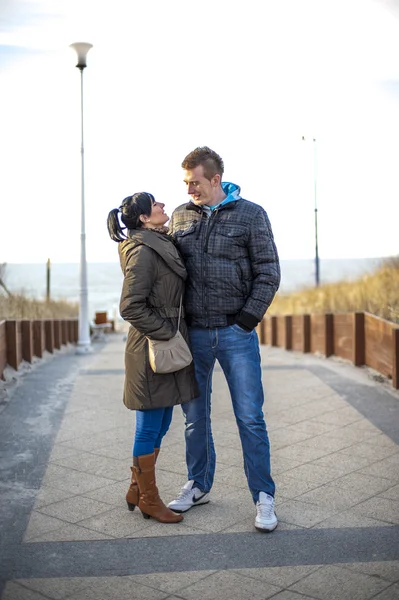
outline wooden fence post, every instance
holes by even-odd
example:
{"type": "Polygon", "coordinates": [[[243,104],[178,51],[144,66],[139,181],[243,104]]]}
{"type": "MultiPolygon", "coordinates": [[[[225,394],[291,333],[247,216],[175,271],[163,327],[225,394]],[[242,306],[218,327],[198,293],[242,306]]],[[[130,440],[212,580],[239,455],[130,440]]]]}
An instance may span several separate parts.
{"type": "Polygon", "coordinates": [[[333,319],[333,314],[325,314],[325,356],[328,357],[334,354],[334,342],[333,319]]]}
{"type": "Polygon", "coordinates": [[[77,343],[79,339],[79,321],[77,318],[74,322],[74,342],[77,343]]]}
{"type": "Polygon", "coordinates": [[[365,324],[364,313],[354,313],[353,318],[353,364],[356,366],[361,366],[365,364],[365,324]]]}
{"type": "Polygon", "coordinates": [[[63,345],[67,345],[68,341],[68,327],[67,322],[64,318],[61,322],[62,334],[61,341],[63,345]]]}
{"type": "Polygon", "coordinates": [[[288,315],[287,314],[284,318],[285,334],[285,349],[288,350],[292,350],[292,316],[288,315]]]}
{"type": "Polygon", "coordinates": [[[271,346],[277,346],[277,316],[272,316],[271,319],[271,338],[270,342],[271,346]]]}
{"type": "Polygon", "coordinates": [[[393,360],[392,381],[393,386],[395,389],[399,389],[399,327],[392,330],[393,352],[393,360]]]}
{"type": "Polygon", "coordinates": [[[6,334],[7,356],[7,363],[13,368],[17,371],[22,359],[21,344],[21,330],[20,321],[14,320],[7,320],[6,323],[6,334]]]}
{"type": "Polygon", "coordinates": [[[267,320],[264,316],[260,324],[261,328],[261,337],[263,341],[261,342],[265,345],[268,343],[267,338],[267,325],[266,327],[267,320]]]}
{"type": "Polygon", "coordinates": [[[59,320],[54,320],[54,327],[53,325],[54,333],[54,348],[56,349],[60,349],[61,347],[61,340],[62,336],[61,327],[61,321],[59,320]]]}
{"type": "Polygon", "coordinates": [[[33,354],[33,329],[31,320],[21,320],[21,331],[22,353],[22,359],[32,364],[33,354]]]}
{"type": "Polygon", "coordinates": [[[44,324],[43,320],[33,320],[33,341],[34,353],[37,358],[42,358],[45,345],[44,334],[44,324]]]}
{"type": "Polygon", "coordinates": [[[310,315],[306,314],[304,315],[303,316],[303,352],[308,354],[311,350],[311,326],[310,315]]]}
{"type": "Polygon", "coordinates": [[[7,356],[6,333],[6,321],[0,321],[0,378],[4,381],[4,377],[3,373],[7,363],[7,356]]]}
{"type": "Polygon", "coordinates": [[[45,332],[45,348],[48,352],[53,353],[54,351],[54,321],[52,320],[47,320],[44,322],[45,332]]]}

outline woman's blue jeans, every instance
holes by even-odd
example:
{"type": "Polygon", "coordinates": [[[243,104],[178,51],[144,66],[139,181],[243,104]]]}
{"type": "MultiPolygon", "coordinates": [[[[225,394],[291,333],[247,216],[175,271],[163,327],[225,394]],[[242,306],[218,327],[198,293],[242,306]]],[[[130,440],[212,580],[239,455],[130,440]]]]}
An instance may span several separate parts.
{"type": "Polygon", "coordinates": [[[169,428],[172,419],[173,411],[173,407],[155,409],[143,410],[136,410],[136,429],[133,450],[133,456],[141,456],[153,453],[155,448],[160,448],[162,440],[169,428]]]}
{"type": "Polygon", "coordinates": [[[242,447],[245,473],[254,502],[258,501],[260,490],[274,496],[275,492],[275,485],[271,476],[270,457],[270,446],[262,408],[264,401],[259,345],[256,331],[247,332],[235,324],[227,327],[209,329],[197,328],[189,328],[190,338],[200,396],[193,400],[181,405],[186,421],[185,437],[186,441],[186,459],[188,471],[188,480],[195,480],[195,486],[207,493],[212,487],[215,471],[216,457],[211,428],[211,403],[212,377],[215,361],[218,360],[228,383],[242,447]]]}

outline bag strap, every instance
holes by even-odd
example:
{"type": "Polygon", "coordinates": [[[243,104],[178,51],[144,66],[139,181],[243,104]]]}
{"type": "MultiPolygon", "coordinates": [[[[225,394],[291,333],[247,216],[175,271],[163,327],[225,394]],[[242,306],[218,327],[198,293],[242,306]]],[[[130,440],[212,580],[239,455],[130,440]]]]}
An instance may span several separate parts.
{"type": "Polygon", "coordinates": [[[177,331],[179,331],[180,327],[181,312],[182,308],[182,296],[181,294],[180,301],[179,309],[178,320],[178,324],[177,331]]]}

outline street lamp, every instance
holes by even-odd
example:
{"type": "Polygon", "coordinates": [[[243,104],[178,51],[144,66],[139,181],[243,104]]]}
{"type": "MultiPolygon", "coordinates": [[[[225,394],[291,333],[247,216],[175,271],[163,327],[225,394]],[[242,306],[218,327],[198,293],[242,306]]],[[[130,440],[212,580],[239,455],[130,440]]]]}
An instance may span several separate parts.
{"type": "Polygon", "coordinates": [[[81,243],[80,266],[80,285],[79,308],[79,336],[77,346],[77,354],[85,354],[91,351],[90,333],[88,309],[88,295],[87,272],[86,247],[85,218],[84,178],[84,147],[83,124],[83,71],[87,65],[86,62],[87,53],[93,46],[88,43],[74,43],[69,46],[76,51],[78,59],[76,67],[80,70],[81,80],[81,243]]]}
{"type": "MultiPolygon", "coordinates": [[[[317,139],[313,138],[313,147],[314,179],[314,215],[315,237],[315,285],[318,287],[320,284],[320,265],[318,247],[318,218],[317,195],[317,161],[316,144],[316,140],[317,139]]],[[[302,140],[305,141],[305,136],[302,136],[302,140]]]]}

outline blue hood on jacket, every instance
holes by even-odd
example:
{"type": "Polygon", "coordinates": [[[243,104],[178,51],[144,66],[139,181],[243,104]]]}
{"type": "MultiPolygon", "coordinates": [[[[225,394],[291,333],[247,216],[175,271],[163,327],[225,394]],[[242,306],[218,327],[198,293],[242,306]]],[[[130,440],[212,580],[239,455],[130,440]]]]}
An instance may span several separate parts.
{"type": "Polygon", "coordinates": [[[215,206],[209,207],[212,210],[219,208],[227,203],[241,199],[240,192],[240,187],[236,184],[228,182],[223,182],[222,187],[223,191],[227,196],[222,202],[215,206]]]}

